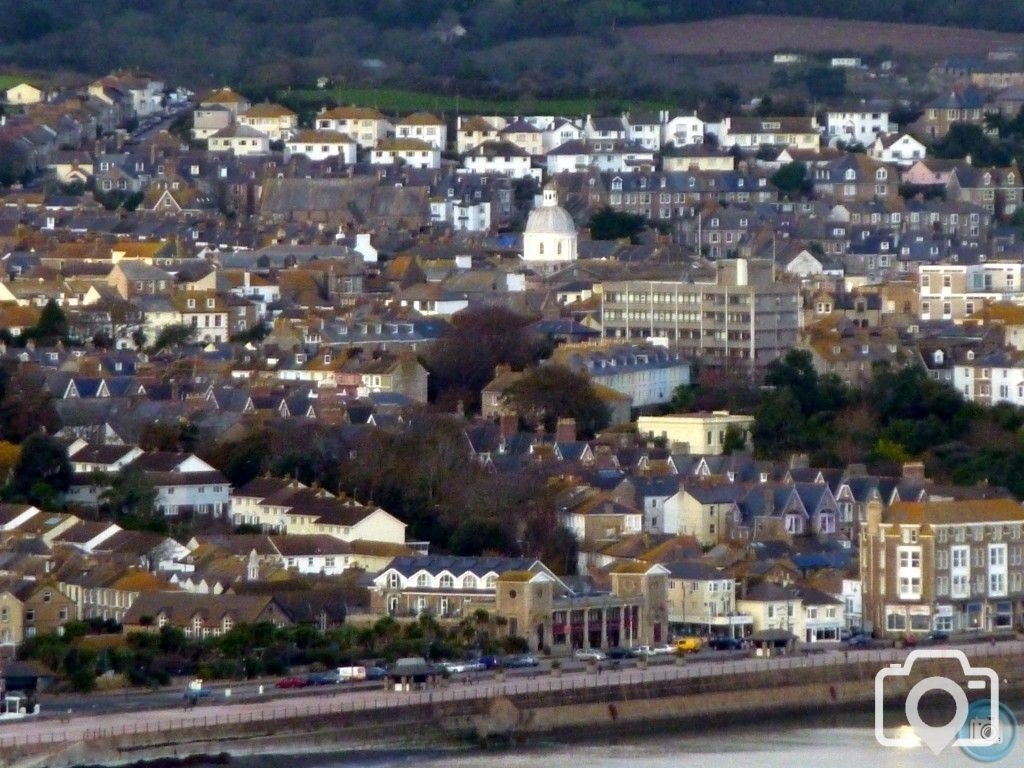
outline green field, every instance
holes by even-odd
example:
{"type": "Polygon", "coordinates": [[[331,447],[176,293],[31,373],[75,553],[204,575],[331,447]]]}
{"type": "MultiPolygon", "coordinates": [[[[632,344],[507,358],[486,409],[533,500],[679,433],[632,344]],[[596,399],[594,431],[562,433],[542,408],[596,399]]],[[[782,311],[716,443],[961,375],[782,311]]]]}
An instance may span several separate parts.
{"type": "Polygon", "coordinates": [[[27,79],[25,75],[16,75],[18,74],[10,75],[0,73],[0,91],[4,91],[23,82],[26,82],[27,79]]]}
{"type": "Polygon", "coordinates": [[[527,97],[517,100],[505,99],[492,100],[388,88],[340,88],[281,91],[279,100],[294,107],[314,107],[325,103],[371,107],[390,113],[406,113],[423,110],[438,113],[442,112],[466,114],[530,114],[581,115],[607,111],[611,103],[634,110],[653,110],[679,106],[666,102],[640,102],[629,104],[623,100],[610,100],[581,98],[571,99],[538,99],[527,97]]]}

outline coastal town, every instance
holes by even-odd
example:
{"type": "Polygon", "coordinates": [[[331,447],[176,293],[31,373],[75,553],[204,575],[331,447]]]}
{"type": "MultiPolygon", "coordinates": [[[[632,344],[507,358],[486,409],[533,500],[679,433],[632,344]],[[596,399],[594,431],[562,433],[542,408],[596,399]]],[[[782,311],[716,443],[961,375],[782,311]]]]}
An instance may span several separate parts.
{"type": "MultiPolygon", "coordinates": [[[[1011,148],[1023,137],[1024,59],[1018,48],[934,62],[920,99],[891,97],[900,62],[835,56],[819,65],[858,83],[862,95],[820,98],[802,115],[759,97],[708,110],[620,110],[607,114],[463,114],[336,105],[305,111],[221,86],[199,90],[129,71],[71,85],[27,77],[5,89],[0,132],[0,669],[8,690],[91,692],[261,678],[300,688],[339,666],[402,681],[481,670],[599,663],[634,657],[758,658],[959,641],[1013,639],[1024,626],[1024,181],[1011,148]]],[[[803,54],[776,53],[765,66],[802,67],[803,54]]]]}

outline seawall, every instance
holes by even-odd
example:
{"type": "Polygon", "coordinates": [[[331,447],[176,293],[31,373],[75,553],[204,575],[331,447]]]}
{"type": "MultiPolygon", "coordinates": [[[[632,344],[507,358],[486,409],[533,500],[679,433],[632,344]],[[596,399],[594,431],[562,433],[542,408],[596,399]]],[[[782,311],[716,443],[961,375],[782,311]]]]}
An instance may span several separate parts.
{"type": "MultiPolygon", "coordinates": [[[[80,765],[113,765],[194,755],[228,753],[232,755],[433,747],[499,742],[514,743],[554,737],[569,739],[706,726],[718,722],[761,722],[794,715],[862,711],[874,705],[876,672],[899,656],[849,661],[835,655],[828,658],[789,659],[783,668],[740,669],[731,674],[723,664],[717,673],[683,676],[688,670],[671,667],[645,673],[597,673],[562,679],[546,677],[530,682],[458,685],[421,693],[387,693],[371,706],[338,708],[328,701],[312,709],[295,706],[269,711],[191,717],[149,727],[85,729],[75,738],[12,744],[0,739],[0,765],[4,768],[69,768],[80,765]]],[[[1001,678],[1003,698],[1024,697],[1023,649],[990,648],[971,650],[972,664],[993,668],[1001,678]]],[[[890,703],[898,703],[919,679],[951,670],[948,661],[928,661],[915,665],[910,676],[892,680],[886,690],[890,703]]]]}

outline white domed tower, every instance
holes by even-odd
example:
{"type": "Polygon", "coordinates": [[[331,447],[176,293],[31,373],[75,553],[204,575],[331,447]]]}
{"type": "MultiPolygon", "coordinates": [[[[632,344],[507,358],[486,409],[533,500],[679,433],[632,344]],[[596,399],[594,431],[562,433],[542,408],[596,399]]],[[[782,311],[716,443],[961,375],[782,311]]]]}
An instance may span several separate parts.
{"type": "Polygon", "coordinates": [[[542,205],[529,214],[523,237],[523,258],[528,263],[567,263],[577,260],[577,231],[572,218],[565,209],[559,206],[556,189],[550,183],[543,191],[542,205]]]}

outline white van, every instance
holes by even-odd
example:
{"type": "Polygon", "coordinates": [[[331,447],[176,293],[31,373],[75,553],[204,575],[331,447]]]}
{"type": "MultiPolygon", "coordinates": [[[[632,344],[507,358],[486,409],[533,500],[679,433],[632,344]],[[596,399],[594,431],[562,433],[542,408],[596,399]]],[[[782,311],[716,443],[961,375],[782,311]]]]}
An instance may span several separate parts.
{"type": "Polygon", "coordinates": [[[366,681],[366,670],[365,666],[349,666],[347,667],[340,667],[336,670],[340,682],[366,681]]]}

